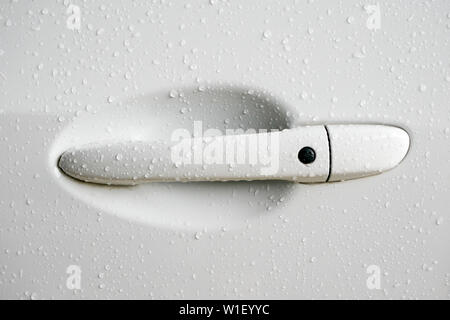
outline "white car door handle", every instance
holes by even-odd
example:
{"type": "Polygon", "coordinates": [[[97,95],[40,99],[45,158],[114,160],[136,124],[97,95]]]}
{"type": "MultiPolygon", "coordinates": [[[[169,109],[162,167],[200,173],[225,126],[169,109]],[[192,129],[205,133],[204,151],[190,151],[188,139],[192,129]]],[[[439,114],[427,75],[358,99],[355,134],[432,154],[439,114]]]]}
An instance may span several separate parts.
{"type": "Polygon", "coordinates": [[[91,144],[67,150],[60,157],[58,164],[62,171],[73,178],[87,182],[112,185],[130,185],[149,182],[184,181],[284,180],[308,183],[348,180],[377,174],[393,168],[402,161],[409,149],[409,136],[405,131],[397,127],[381,125],[315,125],[277,131],[204,137],[189,137],[174,134],[170,141],[108,141],[91,144]]]}

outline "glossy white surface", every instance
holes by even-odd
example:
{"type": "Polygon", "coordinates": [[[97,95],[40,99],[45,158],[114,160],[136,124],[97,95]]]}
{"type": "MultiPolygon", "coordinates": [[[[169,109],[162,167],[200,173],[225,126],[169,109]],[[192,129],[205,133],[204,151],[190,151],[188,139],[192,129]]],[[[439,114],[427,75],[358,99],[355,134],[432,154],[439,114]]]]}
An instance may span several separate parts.
{"type": "Polygon", "coordinates": [[[398,165],[404,158],[408,151],[410,143],[408,133],[401,129],[396,127],[383,126],[377,125],[370,126],[364,125],[331,125],[327,126],[331,147],[331,173],[329,181],[340,181],[354,179],[378,174],[391,169],[398,165]]]}
{"type": "Polygon", "coordinates": [[[83,181],[106,184],[127,185],[150,182],[178,181],[182,182],[197,181],[282,180],[300,182],[325,182],[329,174],[329,151],[327,134],[324,126],[315,126],[271,132],[225,135],[218,135],[214,137],[199,137],[191,138],[185,135],[166,141],[104,142],[67,150],[62,154],[58,165],[68,175],[83,181]],[[310,146],[316,153],[315,162],[308,164],[300,163],[298,153],[301,148],[310,146]]]}
{"type": "Polygon", "coordinates": [[[141,1],[72,1],[81,11],[81,30],[66,29],[67,1],[44,0],[40,1],[2,1],[0,5],[0,292],[1,298],[430,298],[449,299],[450,274],[450,213],[448,209],[450,186],[450,60],[450,1],[379,1],[381,24],[379,30],[367,29],[368,15],[360,1],[141,1]],[[57,167],[58,156],[65,150],[104,139],[167,138],[175,128],[190,128],[195,120],[204,120],[204,128],[290,128],[304,125],[366,123],[395,125],[408,131],[412,142],[405,160],[393,170],[371,177],[339,183],[306,185],[283,182],[152,183],[133,187],[108,187],[78,182],[62,174],[57,167]],[[68,266],[81,267],[81,290],[72,290],[66,286],[68,266]],[[367,288],[368,268],[372,264],[380,268],[381,289],[367,288]]]}
{"type": "Polygon", "coordinates": [[[94,143],[65,151],[58,160],[58,166],[68,175],[81,181],[112,185],[133,185],[141,183],[155,182],[224,181],[283,180],[306,183],[349,180],[381,173],[393,168],[403,160],[409,148],[409,135],[400,128],[377,125],[330,125],[326,130],[324,126],[312,126],[272,132],[222,135],[220,131],[213,136],[192,138],[190,131],[183,131],[167,140],[108,141],[94,143]],[[313,148],[316,156],[312,163],[304,164],[299,161],[299,151],[305,147],[313,148]]]}

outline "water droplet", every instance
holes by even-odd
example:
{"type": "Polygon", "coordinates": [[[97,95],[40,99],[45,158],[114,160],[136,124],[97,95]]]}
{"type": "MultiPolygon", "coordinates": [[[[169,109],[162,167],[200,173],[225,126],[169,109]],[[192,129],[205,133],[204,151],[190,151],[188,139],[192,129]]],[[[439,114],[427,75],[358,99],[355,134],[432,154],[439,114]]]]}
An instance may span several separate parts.
{"type": "Polygon", "coordinates": [[[170,89],[169,96],[170,98],[174,98],[178,96],[178,92],[174,89],[172,89],[171,91],[170,89]]]}
{"type": "Polygon", "coordinates": [[[263,32],[263,39],[270,39],[272,35],[271,31],[267,30],[263,32]]]}
{"type": "Polygon", "coordinates": [[[427,86],[425,84],[421,84],[419,87],[419,91],[421,92],[425,92],[427,90],[427,86]]]}
{"type": "Polygon", "coordinates": [[[308,93],[304,91],[303,91],[300,96],[301,96],[302,101],[303,100],[306,100],[308,97],[308,93]]]}

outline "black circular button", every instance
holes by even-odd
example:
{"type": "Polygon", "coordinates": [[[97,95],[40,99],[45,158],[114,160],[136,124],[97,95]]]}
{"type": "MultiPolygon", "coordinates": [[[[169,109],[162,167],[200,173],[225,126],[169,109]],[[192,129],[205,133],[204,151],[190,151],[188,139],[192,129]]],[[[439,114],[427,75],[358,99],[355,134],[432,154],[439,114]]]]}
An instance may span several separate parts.
{"type": "Polygon", "coordinates": [[[299,161],[303,163],[304,164],[309,164],[315,161],[316,158],[316,154],[314,150],[310,147],[304,147],[299,151],[298,156],[299,161]]]}

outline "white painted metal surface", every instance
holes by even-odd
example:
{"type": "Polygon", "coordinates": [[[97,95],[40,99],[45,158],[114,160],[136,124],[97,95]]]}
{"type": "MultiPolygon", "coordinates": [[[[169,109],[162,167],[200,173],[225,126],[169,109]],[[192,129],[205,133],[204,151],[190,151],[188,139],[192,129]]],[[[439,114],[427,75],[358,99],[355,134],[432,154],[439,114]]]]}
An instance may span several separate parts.
{"type": "Polygon", "coordinates": [[[352,179],[378,174],[393,168],[401,162],[407,153],[409,148],[410,143],[408,133],[399,128],[375,125],[374,126],[360,125],[332,125],[327,127],[330,139],[331,161],[331,173],[329,181],[340,181],[352,179]]]}
{"type": "MultiPolygon", "coordinates": [[[[450,60],[450,1],[264,1],[260,0],[232,1],[119,1],[44,0],[40,1],[1,1],[0,11],[0,297],[25,299],[72,298],[425,298],[449,299],[450,274],[450,217],[448,195],[450,191],[450,60]],[[307,184],[277,181],[174,183],[151,183],[134,186],[107,186],[81,182],[64,175],[58,168],[58,158],[64,151],[100,141],[167,140],[177,128],[191,129],[197,120],[207,129],[288,129],[309,125],[360,123],[390,125],[407,130],[411,142],[407,157],[396,168],[379,175],[340,183],[307,184]]],[[[352,159],[352,166],[363,168],[371,153],[352,159]]],[[[350,175],[348,158],[339,158],[334,162],[350,175]]],[[[345,139],[345,132],[336,127],[331,139],[345,139]]],[[[370,160],[370,171],[376,172],[391,163],[376,165],[370,160]]],[[[379,141],[382,152],[396,150],[379,141]]]]}

